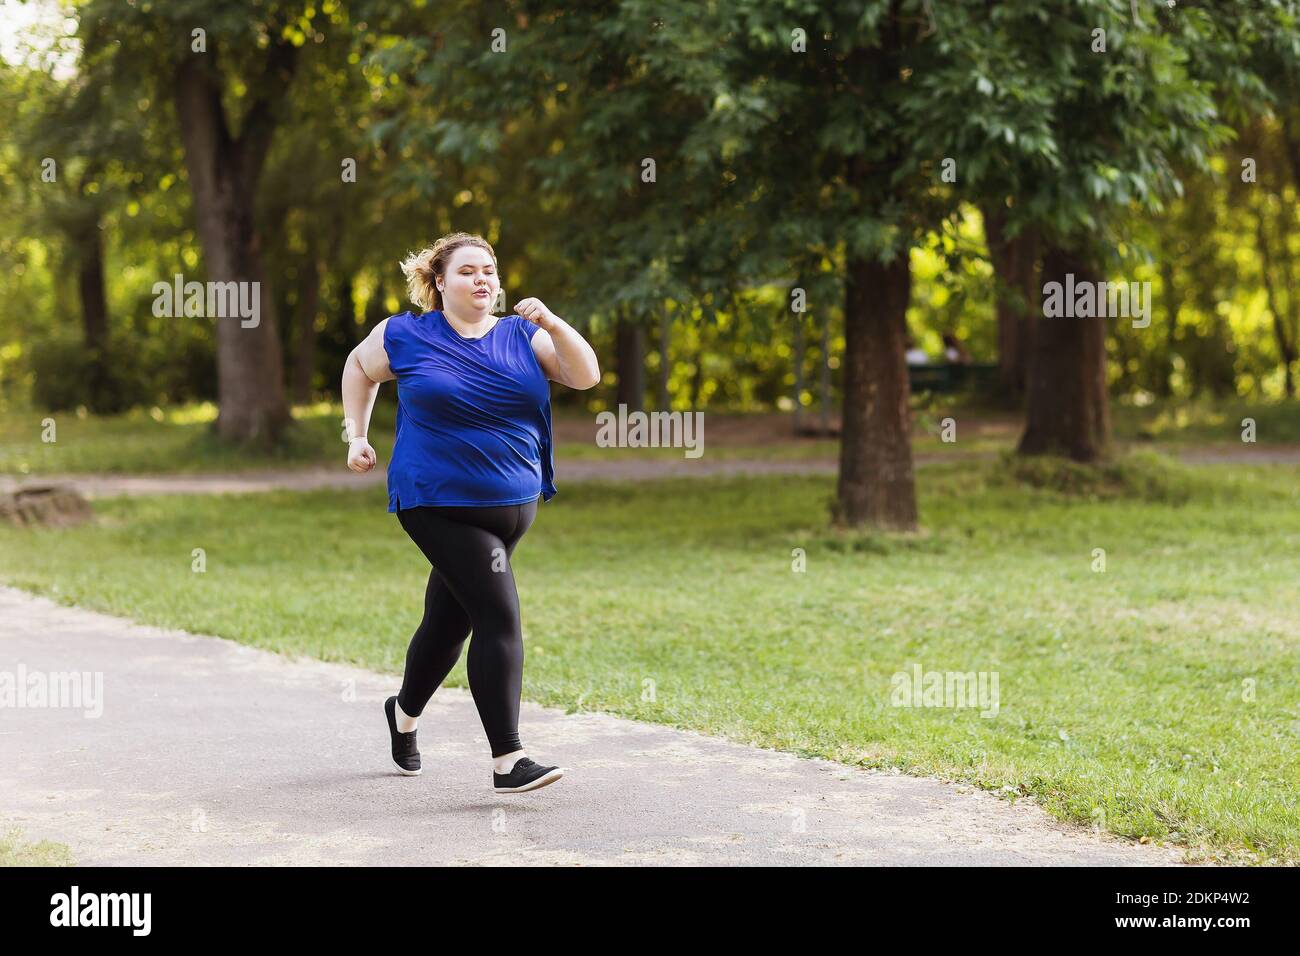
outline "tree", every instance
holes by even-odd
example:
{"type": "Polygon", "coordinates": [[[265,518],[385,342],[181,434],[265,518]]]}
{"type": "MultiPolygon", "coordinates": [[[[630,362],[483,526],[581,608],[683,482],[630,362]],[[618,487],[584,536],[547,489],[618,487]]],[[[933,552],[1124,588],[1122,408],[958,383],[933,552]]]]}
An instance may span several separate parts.
{"type": "Polygon", "coordinates": [[[736,248],[723,221],[704,222],[700,213],[714,204],[722,177],[718,158],[698,151],[692,156],[685,141],[708,111],[705,105],[674,87],[675,31],[634,6],[607,16],[602,4],[506,5],[490,21],[480,6],[464,3],[445,6],[434,15],[433,31],[412,32],[402,12],[380,20],[384,40],[372,62],[421,93],[418,109],[396,115],[383,133],[395,150],[412,149],[430,158],[428,191],[440,194],[431,166],[442,162],[441,189],[463,190],[469,177],[482,177],[485,187],[474,195],[519,250],[535,270],[537,285],[526,294],[554,297],[581,326],[612,332],[619,383],[616,400],[640,408],[644,400],[645,328],[663,315],[670,301],[698,304],[705,322],[733,302],[737,281],[736,248]]]}
{"type": "Polygon", "coordinates": [[[894,1],[830,10],[811,5],[792,12],[761,1],[712,6],[704,16],[676,6],[677,15],[697,26],[688,39],[697,45],[712,44],[716,51],[706,70],[693,61],[680,70],[684,89],[711,105],[695,139],[724,160],[730,177],[748,188],[730,206],[716,201],[709,221],[734,220],[755,274],[796,272],[811,248],[831,249],[842,266],[845,342],[840,462],[834,518],[837,524],[907,530],[916,527],[917,513],[910,439],[909,386],[904,358],[905,320],[911,289],[909,251],[923,230],[937,219],[941,209],[929,171],[931,158],[913,149],[915,117],[934,105],[927,93],[906,80],[930,55],[920,4],[894,1]]]}
{"type": "MultiPolygon", "coordinates": [[[[1203,162],[1208,150],[1222,142],[1229,131],[1219,123],[1207,80],[1193,71],[1188,62],[1217,45],[1216,30],[1196,11],[1178,11],[1178,18],[1191,21],[1171,31],[1156,23],[1131,23],[1133,11],[1099,0],[1051,6],[996,4],[982,23],[966,20],[964,29],[949,29],[952,18],[972,10],[966,3],[942,12],[937,29],[950,40],[952,56],[929,81],[950,84],[974,76],[958,97],[960,112],[951,128],[940,124],[930,136],[938,149],[946,138],[965,174],[963,189],[973,202],[998,211],[990,217],[993,248],[1007,235],[1032,235],[1041,247],[1044,282],[1098,283],[1116,262],[1124,217],[1134,205],[1156,214],[1181,186],[1172,168],[1176,161],[1203,162]]],[[[1068,306],[1061,316],[1036,319],[1029,369],[1027,419],[1019,450],[1025,454],[1058,454],[1089,462],[1105,454],[1109,438],[1105,324],[1098,311],[1081,315],[1068,306]]]]}
{"type": "MultiPolygon", "coordinates": [[[[1092,461],[1105,449],[1109,435],[1109,416],[1105,372],[1105,327],[1101,317],[1095,316],[1055,317],[1040,318],[1034,333],[1030,369],[1026,424],[1018,449],[1021,454],[1058,454],[1083,462],[1092,461]]],[[[1044,254],[1042,272],[1043,283],[1068,283],[1097,283],[1100,274],[1093,268],[1088,253],[1065,249],[1054,243],[1044,254]]]]}
{"type": "Polygon", "coordinates": [[[127,6],[105,0],[93,0],[82,9],[79,32],[88,39],[85,66],[97,81],[122,91],[138,89],[154,94],[169,94],[175,109],[208,281],[257,284],[258,322],[246,325],[238,316],[216,318],[219,413],[215,429],[224,440],[273,445],[289,422],[274,297],[263,262],[263,237],[254,213],[263,169],[304,41],[315,31],[310,9],[291,3],[240,7],[208,0],[153,6],[127,6]]]}
{"type": "Polygon", "coordinates": [[[1006,397],[1017,404],[1023,400],[1028,376],[1028,360],[1032,346],[1033,304],[1039,301],[1038,268],[1038,237],[1032,228],[1025,228],[1017,235],[1008,235],[1006,206],[987,202],[981,210],[995,281],[995,307],[997,327],[999,382],[1006,397]]]}
{"type": "Polygon", "coordinates": [[[194,199],[195,214],[210,281],[255,283],[260,295],[260,322],[250,328],[226,318],[217,318],[217,346],[220,410],[216,428],[223,438],[274,444],[289,419],[274,303],[261,257],[261,240],[253,215],[261,171],[277,122],[276,110],[283,99],[297,60],[297,47],[281,36],[274,36],[265,55],[264,76],[236,135],[223,104],[222,78],[219,71],[220,38],[213,37],[206,57],[181,56],[174,66],[175,102],[194,199]]]}

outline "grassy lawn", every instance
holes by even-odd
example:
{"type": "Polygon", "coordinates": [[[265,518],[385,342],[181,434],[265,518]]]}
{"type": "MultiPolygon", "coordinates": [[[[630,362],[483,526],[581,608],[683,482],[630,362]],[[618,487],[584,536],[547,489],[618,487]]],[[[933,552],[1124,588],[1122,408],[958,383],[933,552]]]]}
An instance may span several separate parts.
{"type": "Polygon", "coordinates": [[[1239,400],[1217,402],[1165,401],[1142,407],[1119,404],[1113,406],[1112,415],[1115,435],[1118,439],[1151,443],[1170,448],[1192,445],[1222,445],[1242,448],[1243,419],[1250,418],[1255,421],[1257,446],[1300,443],[1300,402],[1255,404],[1239,400]]]}
{"type": "MultiPolygon", "coordinates": [[[[342,441],[341,406],[323,403],[295,408],[295,433],[271,454],[234,449],[215,441],[207,431],[217,412],[214,405],[192,405],[149,413],[140,409],[118,416],[79,416],[73,412],[50,413],[37,410],[7,411],[0,419],[0,474],[24,475],[104,473],[123,474],[255,471],[273,468],[321,466],[344,467],[346,447],[342,441]],[[42,442],[42,421],[53,417],[56,442],[42,442]]],[[[768,442],[722,445],[710,441],[706,415],[704,454],[709,459],[835,460],[840,448],[835,437],[790,441],[785,430],[768,442]]],[[[683,448],[603,448],[593,442],[559,441],[555,449],[556,462],[627,459],[683,459],[683,448]]],[[[391,457],[395,413],[392,405],[377,402],[368,433],[382,463],[391,457]]],[[[957,449],[924,430],[917,436],[918,450],[940,452],[957,449]]],[[[961,453],[999,448],[1006,444],[1000,437],[992,442],[962,442],[961,453]]],[[[594,431],[595,416],[585,416],[594,431]]]]}
{"type": "MultiPolygon", "coordinates": [[[[218,443],[208,430],[217,413],[214,404],[201,404],[149,411],[139,409],[117,416],[80,415],[70,411],[52,413],[35,410],[9,410],[0,416],[0,474],[124,473],[245,471],[272,468],[333,464],[344,467],[346,455],[340,406],[322,403],[294,408],[295,426],[290,437],[272,454],[256,454],[218,443]],[[54,419],[54,442],[43,441],[44,419],[54,419]]],[[[373,443],[378,453],[386,459],[391,450],[394,423],[390,407],[377,404],[373,418],[373,443]]]]}
{"type": "Polygon", "coordinates": [[[21,830],[15,828],[5,832],[0,832],[0,867],[19,867],[72,866],[73,862],[69,848],[65,845],[48,841],[33,843],[24,840],[21,830]]]}
{"type": "MultiPolygon", "coordinates": [[[[214,440],[207,430],[217,411],[210,403],[108,417],[12,409],[0,415],[0,474],[114,473],[125,474],[179,472],[249,471],[298,466],[344,466],[345,447],[342,441],[341,406],[321,403],[294,409],[296,429],[272,454],[255,454],[230,448],[214,440]],[[42,442],[43,419],[54,418],[56,442],[42,442]]],[[[1241,419],[1256,419],[1259,445],[1300,444],[1300,403],[1253,405],[1242,402],[1202,403],[1159,403],[1140,408],[1118,403],[1113,404],[1114,434],[1120,445],[1140,444],[1171,451],[1191,445],[1240,448],[1241,419]]],[[[959,456],[993,454],[1014,447],[1022,426],[1016,414],[968,408],[936,401],[918,410],[914,447],[919,454],[959,456]],[[951,414],[957,422],[957,442],[941,441],[942,420],[951,414]]],[[[790,439],[788,425],[774,420],[774,433],[765,440],[721,443],[710,439],[709,416],[706,411],[703,454],[710,459],[836,460],[840,451],[837,438],[790,439]]],[[[592,441],[556,440],[557,468],[566,460],[682,459],[682,448],[601,448],[592,441]]],[[[395,406],[382,401],[376,405],[369,433],[382,463],[391,456],[395,406]]],[[[594,422],[594,417],[568,410],[556,410],[557,423],[561,416],[594,422]]]]}
{"type": "MultiPolygon", "coordinates": [[[[920,474],[924,534],[904,537],[838,534],[825,529],[832,476],[756,477],[572,486],[546,505],[515,555],[528,652],[524,696],[549,705],[605,711],[846,763],[965,780],[1012,798],[1029,794],[1060,819],[1103,826],[1121,835],[1181,843],[1197,858],[1300,863],[1300,621],[1300,468],[1185,468],[1147,455],[1105,471],[987,461],[937,464],[920,474]],[[917,664],[927,671],[997,673],[1000,693],[997,716],[981,717],[979,708],[891,706],[891,677],[917,664]],[[806,572],[792,571],[793,549],[805,549],[806,572]],[[1097,548],[1105,549],[1105,572],[1094,571],[1097,548]]],[[[98,526],[60,530],[0,528],[0,579],[60,600],[281,651],[361,664],[398,675],[419,613],[428,564],[385,509],[382,489],[97,501],[98,526]],[[206,549],[207,572],[190,571],[195,547],[206,549]]],[[[466,687],[463,659],[449,682],[466,687]]]]}

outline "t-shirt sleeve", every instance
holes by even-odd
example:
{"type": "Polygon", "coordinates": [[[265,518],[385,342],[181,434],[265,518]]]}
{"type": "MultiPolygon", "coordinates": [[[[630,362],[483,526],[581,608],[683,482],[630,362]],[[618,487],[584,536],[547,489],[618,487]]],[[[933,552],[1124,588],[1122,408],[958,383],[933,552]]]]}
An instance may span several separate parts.
{"type": "Polygon", "coordinates": [[[405,359],[406,321],[409,313],[402,313],[388,317],[383,335],[383,343],[388,359],[390,369],[394,375],[401,375],[405,366],[405,359]]]}

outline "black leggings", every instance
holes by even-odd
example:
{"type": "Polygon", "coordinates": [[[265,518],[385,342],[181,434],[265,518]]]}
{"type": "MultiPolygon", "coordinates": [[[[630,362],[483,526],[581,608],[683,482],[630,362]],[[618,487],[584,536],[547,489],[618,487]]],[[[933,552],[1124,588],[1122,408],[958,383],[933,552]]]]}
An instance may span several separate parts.
{"type": "Polygon", "coordinates": [[[524,654],[518,597],[510,561],[514,548],[536,517],[537,500],[525,504],[481,507],[423,506],[396,511],[399,523],[433,565],[426,589],[423,619],[410,641],[398,703],[405,714],[416,718],[455,664],[468,634],[473,631],[467,662],[469,686],[494,757],[523,749],[517,732],[524,654]]]}

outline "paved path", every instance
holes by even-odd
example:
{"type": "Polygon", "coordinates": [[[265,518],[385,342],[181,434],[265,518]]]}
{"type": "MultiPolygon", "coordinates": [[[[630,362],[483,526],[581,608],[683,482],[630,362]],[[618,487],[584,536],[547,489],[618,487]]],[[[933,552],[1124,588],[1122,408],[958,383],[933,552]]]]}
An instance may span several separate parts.
{"type": "Polygon", "coordinates": [[[1036,806],[929,779],[864,771],[594,713],[573,715],[525,703],[520,730],[533,755],[571,768],[560,783],[528,795],[494,795],[483,734],[468,692],[447,688],[436,693],[421,722],[424,776],[405,778],[392,771],[381,705],[399,680],[358,668],[285,657],[221,639],[147,627],[0,587],[0,674],[101,673],[100,717],[72,707],[0,709],[0,826],[21,826],[27,839],[66,842],[79,864],[960,864],[1169,865],[1182,859],[1176,849],[1140,845],[1051,822],[1036,806]]]}
{"type": "MultiPolygon", "coordinates": [[[[164,494],[247,493],[286,489],[301,491],[328,488],[365,488],[385,485],[387,473],[380,468],[361,476],[341,467],[310,467],[237,473],[132,475],[56,475],[23,477],[0,474],[0,495],[24,486],[44,484],[70,484],[88,498],[164,494]]],[[[839,462],[832,459],[780,460],[645,458],[641,459],[564,461],[558,470],[557,484],[595,480],[628,481],[747,474],[836,474],[839,462]]],[[[1278,446],[1270,448],[1244,449],[1207,447],[1185,449],[1178,454],[1188,464],[1300,464],[1300,446],[1278,446]]],[[[918,467],[945,461],[990,458],[992,453],[945,453],[919,453],[913,458],[918,467]]]]}

